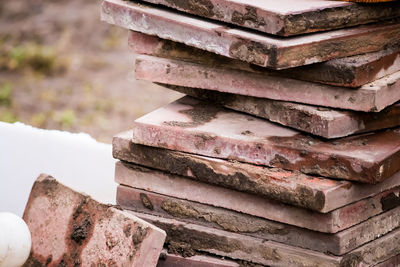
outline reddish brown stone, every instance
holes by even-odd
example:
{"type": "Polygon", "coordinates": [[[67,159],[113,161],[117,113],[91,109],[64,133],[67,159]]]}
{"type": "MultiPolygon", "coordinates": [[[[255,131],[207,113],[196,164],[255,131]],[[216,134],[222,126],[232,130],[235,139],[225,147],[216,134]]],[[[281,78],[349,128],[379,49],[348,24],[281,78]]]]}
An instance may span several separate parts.
{"type": "Polygon", "coordinates": [[[370,185],[327,179],[320,177],[310,176],[295,172],[275,168],[271,168],[201,156],[169,150],[135,144],[131,142],[132,131],[128,131],[115,136],[113,140],[113,157],[125,161],[175,174],[199,181],[253,194],[272,199],[285,203],[325,213],[400,185],[400,172],[396,173],[393,177],[375,185],[370,185]]]}
{"type": "Polygon", "coordinates": [[[173,254],[168,253],[167,251],[162,251],[160,259],[156,267],[241,267],[238,263],[230,260],[222,259],[211,256],[201,255],[196,255],[188,257],[184,257],[179,255],[173,254]]]}
{"type": "Polygon", "coordinates": [[[292,246],[282,244],[267,240],[264,240],[201,226],[182,222],[177,220],[173,220],[140,213],[133,213],[136,215],[158,226],[167,231],[167,242],[170,248],[183,251],[199,251],[221,256],[229,257],[235,259],[241,259],[261,264],[273,266],[300,266],[309,267],[322,266],[326,267],[331,266],[355,266],[361,267],[368,266],[372,266],[396,256],[400,251],[400,228],[340,257],[328,255],[321,253],[292,246]]]}
{"type": "Polygon", "coordinates": [[[329,139],[343,137],[354,134],[368,132],[400,126],[400,104],[399,102],[378,113],[371,113],[348,111],[326,108],[283,101],[279,101],[227,93],[222,93],[217,91],[185,87],[164,85],[168,88],[207,101],[222,105],[228,108],[260,117],[287,126],[306,132],[329,139]]]}
{"type": "Polygon", "coordinates": [[[378,263],[380,264],[373,266],[376,267],[396,267],[400,266],[400,254],[398,255],[393,257],[381,263],[378,263]]]}
{"type": "Polygon", "coordinates": [[[395,229],[400,226],[400,206],[394,209],[371,218],[357,225],[335,234],[331,234],[321,233],[268,220],[220,208],[158,194],[125,186],[119,186],[117,190],[117,203],[125,209],[167,218],[180,220],[184,222],[196,224],[255,237],[322,252],[337,255],[342,255],[395,229]]]}
{"type": "Polygon", "coordinates": [[[213,157],[293,170],[299,170],[304,173],[315,174],[327,177],[338,178],[366,183],[378,183],[390,177],[400,169],[400,130],[397,128],[380,132],[349,137],[331,141],[326,141],[302,134],[298,132],[255,117],[232,111],[188,97],[184,97],[164,107],[154,111],[136,120],[134,124],[132,141],[135,143],[213,157]]]}
{"type": "Polygon", "coordinates": [[[148,266],[156,266],[166,236],[165,232],[126,212],[116,209],[111,206],[98,203],[88,196],[78,193],[60,184],[52,177],[43,174],[35,181],[23,217],[29,228],[32,236],[32,245],[31,254],[25,266],[135,266],[139,267],[148,266]]]}
{"type": "Polygon", "coordinates": [[[272,34],[286,36],[312,32],[321,31],[352,26],[400,16],[400,5],[396,3],[392,4],[376,5],[372,6],[368,5],[359,5],[352,3],[319,0],[313,1],[301,0],[286,0],[282,1],[270,0],[255,1],[251,0],[244,0],[238,1],[224,0],[189,1],[171,0],[144,0],[151,3],[164,5],[170,7],[192,14],[221,21],[272,34]]]}
{"type": "Polygon", "coordinates": [[[166,58],[201,64],[219,69],[232,69],[245,71],[253,73],[263,74],[267,78],[272,75],[298,79],[302,80],[347,87],[358,87],[394,73],[400,70],[400,56],[399,47],[391,48],[377,52],[331,60],[326,62],[319,63],[278,71],[257,67],[239,60],[235,60],[183,44],[136,32],[130,31],[128,42],[132,52],[136,54],[143,54],[157,57],[166,58]]]}
{"type": "Polygon", "coordinates": [[[368,25],[290,38],[280,38],[229,27],[225,25],[203,20],[199,18],[143,4],[119,0],[104,0],[102,7],[102,19],[109,23],[132,30],[179,42],[225,56],[262,66],[278,69],[282,69],[326,61],[332,59],[382,50],[393,45],[399,44],[400,36],[400,25],[395,21],[368,25]]]}
{"type": "Polygon", "coordinates": [[[223,208],[247,214],[320,232],[335,233],[355,225],[384,212],[392,209],[400,205],[399,196],[399,187],[378,194],[324,214],[280,203],[276,201],[245,193],[199,182],[175,175],[173,175],[131,164],[118,162],[116,166],[115,180],[119,184],[168,196],[223,208]]]}
{"type": "Polygon", "coordinates": [[[281,77],[225,68],[220,68],[203,64],[193,63],[182,60],[177,60],[141,55],[136,58],[135,74],[135,78],[149,81],[177,86],[181,86],[204,89],[221,92],[277,100],[294,102],[320,106],[360,111],[377,112],[382,110],[400,99],[400,71],[353,90],[343,87],[338,87],[316,83],[303,81],[281,77]]]}

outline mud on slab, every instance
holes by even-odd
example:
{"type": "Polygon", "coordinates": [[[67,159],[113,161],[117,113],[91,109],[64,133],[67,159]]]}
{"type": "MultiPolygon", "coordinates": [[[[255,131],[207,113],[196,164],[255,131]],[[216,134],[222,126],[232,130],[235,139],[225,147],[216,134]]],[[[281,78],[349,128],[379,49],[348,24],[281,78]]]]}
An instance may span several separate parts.
{"type": "Polygon", "coordinates": [[[283,69],[315,63],[337,58],[378,51],[400,43],[400,24],[396,21],[373,24],[326,32],[313,34],[290,38],[284,38],[274,37],[229,27],[223,24],[208,21],[195,17],[135,2],[119,0],[105,0],[102,5],[102,20],[121,27],[166,39],[183,43],[218,54],[258,65],[275,69],[283,69]]]}
{"type": "Polygon", "coordinates": [[[399,195],[400,187],[388,190],[372,197],[367,198],[327,213],[314,212],[309,210],[288,205],[272,200],[241,192],[199,182],[179,176],[166,173],[123,162],[116,162],[115,181],[119,184],[160,194],[209,205],[247,214],[316,231],[330,233],[335,233],[351,227],[377,215],[390,210],[400,205],[400,200],[399,195]]]}
{"type": "Polygon", "coordinates": [[[117,209],[111,206],[98,203],[88,196],[76,192],[60,184],[50,176],[43,174],[34,183],[23,217],[29,228],[32,236],[32,246],[30,256],[25,266],[117,266],[156,266],[166,235],[164,231],[126,212],[117,209]]]}
{"type": "Polygon", "coordinates": [[[400,172],[382,182],[375,185],[371,185],[328,179],[316,176],[310,176],[294,171],[289,171],[277,168],[271,168],[233,161],[219,159],[164,149],[134,144],[132,140],[132,130],[116,135],[113,139],[113,154],[114,158],[174,174],[187,177],[202,182],[256,195],[300,207],[325,213],[378,193],[400,185],[400,172]]]}
{"type": "Polygon", "coordinates": [[[201,226],[141,213],[133,213],[136,215],[158,226],[167,232],[167,242],[171,249],[185,251],[201,251],[220,256],[224,256],[236,259],[242,259],[256,263],[272,266],[339,266],[343,267],[366,266],[372,266],[389,259],[400,253],[400,246],[398,246],[400,237],[400,230],[396,230],[373,241],[341,257],[328,255],[310,250],[303,249],[296,247],[237,234],[201,226]]]}
{"type": "Polygon", "coordinates": [[[234,1],[230,0],[211,0],[193,1],[171,0],[144,0],[148,2],[162,5],[195,15],[229,23],[267,33],[283,36],[287,36],[347,27],[383,20],[400,16],[400,5],[397,3],[374,5],[359,5],[351,3],[332,1],[282,0],[284,1],[266,0],[259,1],[249,0],[234,1]]]}
{"type": "Polygon", "coordinates": [[[358,247],[394,230],[400,226],[400,207],[391,210],[371,218],[357,225],[335,234],[329,234],[312,231],[236,212],[221,208],[217,208],[212,206],[175,198],[125,186],[119,186],[117,192],[117,203],[125,209],[167,218],[180,220],[184,222],[201,225],[208,227],[246,235],[267,240],[270,240],[294,246],[337,255],[342,255],[358,247]]]}
{"type": "Polygon", "coordinates": [[[400,129],[396,128],[379,132],[326,141],[312,137],[265,120],[233,111],[186,96],[166,106],[152,112],[136,120],[133,125],[133,143],[163,148],[223,159],[235,160],[260,165],[300,171],[307,174],[314,174],[332,178],[336,178],[374,184],[383,181],[396,173],[400,168],[400,129]]]}
{"type": "Polygon", "coordinates": [[[136,54],[141,54],[196,63],[219,69],[225,69],[240,70],[267,76],[272,76],[284,77],[339,86],[355,88],[382,78],[400,70],[400,47],[388,48],[384,50],[360,55],[330,60],[326,62],[318,63],[284,70],[276,71],[254,65],[238,60],[233,59],[183,44],[133,31],[129,32],[128,44],[132,52],[136,54]]]}

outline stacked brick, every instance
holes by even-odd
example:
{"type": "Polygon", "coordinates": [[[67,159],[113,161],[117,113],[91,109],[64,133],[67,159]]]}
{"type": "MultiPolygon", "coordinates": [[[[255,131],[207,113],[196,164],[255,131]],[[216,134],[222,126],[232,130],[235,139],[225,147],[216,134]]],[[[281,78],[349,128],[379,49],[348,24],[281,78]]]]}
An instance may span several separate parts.
{"type": "Polygon", "coordinates": [[[260,1],[206,0],[196,1],[156,0],[138,1],[104,0],[102,7],[102,20],[129,29],[129,47],[136,55],[134,71],[136,78],[150,81],[185,94],[183,98],[137,119],[130,130],[115,136],[113,142],[113,156],[120,160],[116,165],[115,181],[119,184],[117,199],[119,205],[167,232],[163,266],[176,266],[194,261],[202,266],[232,266],[395,266],[399,264],[400,238],[400,3],[365,5],[336,1],[302,0],[260,1]],[[222,261],[211,257],[223,257],[222,261]]]}

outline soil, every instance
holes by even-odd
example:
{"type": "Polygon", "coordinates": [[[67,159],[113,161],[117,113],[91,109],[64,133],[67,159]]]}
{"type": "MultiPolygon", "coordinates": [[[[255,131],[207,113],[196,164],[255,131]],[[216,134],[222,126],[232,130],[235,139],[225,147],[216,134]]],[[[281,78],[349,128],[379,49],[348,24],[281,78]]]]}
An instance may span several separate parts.
{"type": "Polygon", "coordinates": [[[100,0],[58,0],[50,1],[37,0],[27,1],[0,1],[0,121],[12,122],[19,121],[39,128],[64,130],[74,132],[86,132],[98,140],[110,143],[113,135],[129,129],[135,119],[178,98],[183,95],[144,81],[136,81],[133,76],[134,55],[128,51],[127,39],[128,31],[100,21],[100,0]]]}

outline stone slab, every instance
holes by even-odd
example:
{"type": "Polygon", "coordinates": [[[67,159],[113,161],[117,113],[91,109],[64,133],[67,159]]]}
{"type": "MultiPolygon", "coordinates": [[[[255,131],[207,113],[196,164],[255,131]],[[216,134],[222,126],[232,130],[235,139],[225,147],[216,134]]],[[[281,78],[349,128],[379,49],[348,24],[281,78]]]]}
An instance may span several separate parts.
{"type": "Polygon", "coordinates": [[[313,0],[285,0],[281,1],[269,0],[217,0],[195,1],[163,0],[144,0],[147,2],[159,4],[195,15],[229,23],[263,32],[282,36],[286,36],[353,26],[373,22],[384,19],[400,16],[400,5],[396,3],[372,6],[368,5],[359,5],[335,1],[313,0]]]}
{"type": "Polygon", "coordinates": [[[161,254],[157,267],[240,267],[240,265],[236,262],[207,255],[196,255],[188,257],[184,257],[180,255],[172,254],[164,250],[161,254]]]}
{"type": "Polygon", "coordinates": [[[60,184],[50,176],[43,174],[35,181],[23,217],[29,228],[32,236],[32,244],[31,253],[26,266],[135,266],[139,267],[146,266],[156,266],[166,235],[164,231],[126,212],[117,209],[111,206],[98,203],[88,196],[76,192],[60,184]]]}
{"type": "Polygon", "coordinates": [[[114,158],[185,177],[207,183],[216,185],[235,190],[249,193],[276,200],[288,204],[325,213],[398,186],[400,186],[400,172],[382,182],[375,185],[362,184],[341,180],[335,180],[314,176],[305,175],[299,172],[294,172],[276,168],[271,168],[243,163],[201,156],[170,150],[138,145],[131,142],[132,130],[116,135],[113,139],[113,154],[114,158]]]}
{"type": "Polygon", "coordinates": [[[262,118],[311,134],[329,139],[344,137],[354,134],[370,132],[400,126],[400,102],[398,102],[380,112],[372,113],[349,111],[295,103],[294,102],[280,101],[253,97],[202,89],[158,84],[187,95],[209,102],[222,105],[225,107],[262,118]]]}
{"type": "Polygon", "coordinates": [[[368,112],[378,112],[400,100],[400,71],[353,90],[345,87],[340,87],[304,81],[271,75],[269,76],[252,72],[222,68],[180,60],[153,57],[151,56],[141,55],[135,58],[135,78],[139,79],[176,86],[180,86],[204,89],[221,92],[283,101],[287,101],[320,106],[368,112]]]}
{"type": "Polygon", "coordinates": [[[290,38],[280,38],[229,27],[224,24],[216,23],[180,13],[162,9],[136,2],[119,0],[104,0],[102,6],[102,20],[121,27],[175,41],[206,50],[218,54],[262,66],[278,69],[282,69],[315,63],[337,58],[378,51],[394,45],[399,45],[400,35],[400,24],[396,21],[354,27],[346,29],[313,34],[290,38]]]}
{"type": "Polygon", "coordinates": [[[312,231],[301,228],[256,217],[190,201],[183,200],[125,186],[119,186],[117,192],[117,203],[125,209],[171,219],[177,219],[185,222],[242,234],[304,248],[325,253],[330,253],[336,255],[342,255],[358,247],[394,230],[400,226],[400,207],[391,210],[371,218],[357,225],[335,234],[329,234],[312,231]]]}
{"type": "Polygon", "coordinates": [[[144,34],[138,32],[130,31],[128,41],[129,46],[131,51],[136,54],[143,54],[157,57],[188,61],[218,68],[241,70],[254,73],[262,74],[266,76],[274,75],[337,86],[356,88],[394,73],[400,70],[400,47],[389,48],[381,51],[331,60],[325,62],[277,71],[260,67],[241,61],[222,56],[203,50],[180,43],[144,34]]]}
{"type": "Polygon", "coordinates": [[[371,266],[391,258],[400,253],[400,230],[396,230],[369,243],[341,257],[333,256],[292,246],[290,246],[267,240],[264,240],[201,226],[145,214],[137,213],[133,213],[138,216],[153,223],[163,229],[167,231],[167,242],[170,246],[188,250],[188,249],[206,252],[216,255],[229,257],[235,259],[242,259],[256,263],[271,266],[333,266],[357,266],[361,267],[366,266],[371,266]]]}
{"type": "Polygon", "coordinates": [[[381,193],[375,196],[364,199],[327,213],[320,213],[293,206],[280,203],[276,201],[245,193],[199,182],[179,176],[145,168],[140,166],[126,163],[116,162],[115,181],[119,184],[160,194],[231,210],[247,214],[320,232],[335,233],[351,227],[379,214],[392,209],[400,205],[399,196],[399,187],[381,193]]]}
{"type": "Polygon", "coordinates": [[[229,110],[186,96],[166,106],[156,110],[136,120],[133,125],[133,143],[163,148],[212,157],[233,160],[255,164],[292,170],[298,170],[304,173],[315,174],[327,177],[344,179],[374,184],[383,181],[396,173],[400,168],[400,129],[396,128],[379,132],[326,141],[315,138],[259,118],[229,110]]]}
{"type": "Polygon", "coordinates": [[[398,255],[393,257],[383,262],[376,265],[374,266],[377,267],[396,267],[400,266],[400,254],[398,255]]]}

